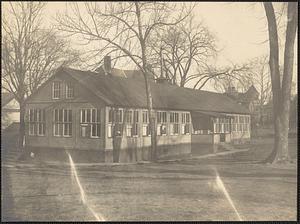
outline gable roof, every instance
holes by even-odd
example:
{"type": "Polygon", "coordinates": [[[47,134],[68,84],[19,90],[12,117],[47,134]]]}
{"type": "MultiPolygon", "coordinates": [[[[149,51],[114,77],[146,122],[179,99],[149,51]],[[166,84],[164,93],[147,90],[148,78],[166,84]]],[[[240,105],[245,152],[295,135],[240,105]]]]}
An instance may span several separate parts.
{"type": "MultiPolygon", "coordinates": [[[[237,113],[250,114],[249,110],[223,94],[206,91],[189,89],[169,84],[159,84],[152,81],[150,83],[152,93],[154,109],[180,110],[191,111],[210,111],[230,113],[237,113]]],[[[117,77],[88,71],[83,71],[64,67],[60,71],[65,72],[80,83],[89,89],[97,96],[104,101],[107,105],[124,107],[143,108],[147,108],[146,98],[145,83],[143,78],[137,79],[117,77]]]]}
{"type": "Polygon", "coordinates": [[[14,100],[14,95],[12,93],[8,92],[2,92],[1,95],[1,107],[3,107],[9,103],[13,98],[14,100]]]}
{"type": "Polygon", "coordinates": [[[243,93],[242,92],[238,92],[232,93],[226,92],[223,94],[229,97],[239,103],[245,104],[246,105],[258,99],[259,94],[256,88],[252,85],[247,91],[243,93]]]}
{"type": "Polygon", "coordinates": [[[244,94],[244,99],[248,100],[249,101],[258,99],[259,93],[256,88],[252,85],[244,94]]]}

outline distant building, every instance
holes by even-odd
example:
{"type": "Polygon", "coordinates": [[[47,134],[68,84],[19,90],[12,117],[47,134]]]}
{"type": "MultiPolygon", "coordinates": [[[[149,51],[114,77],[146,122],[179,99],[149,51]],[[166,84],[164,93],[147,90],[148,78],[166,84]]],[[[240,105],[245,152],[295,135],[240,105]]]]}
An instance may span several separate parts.
{"type": "MultiPolygon", "coordinates": [[[[298,114],[297,113],[297,109],[298,103],[297,105],[298,100],[298,96],[297,94],[291,97],[290,108],[290,117],[289,124],[291,129],[296,129],[298,123],[297,118],[298,114]]],[[[262,114],[262,122],[264,126],[268,126],[273,125],[273,103],[271,99],[267,104],[263,105],[262,114]]]]}
{"type": "Polygon", "coordinates": [[[257,104],[258,104],[259,94],[255,87],[253,85],[244,93],[238,92],[235,87],[229,87],[224,94],[228,96],[249,109],[251,113],[255,113],[257,104]]]}
{"type": "MultiPolygon", "coordinates": [[[[149,149],[151,145],[150,130],[144,79],[136,71],[128,72],[110,68],[109,64],[97,72],[84,71],[67,68],[61,68],[31,96],[26,101],[26,146],[32,149],[41,150],[66,149],[71,151],[79,156],[90,156],[89,161],[96,161],[111,162],[117,152],[121,162],[126,162],[149,159],[149,149]]],[[[157,81],[151,80],[150,85],[152,90],[153,104],[156,114],[158,157],[166,155],[190,153],[192,148],[203,144],[214,145],[224,142],[239,142],[250,141],[250,113],[248,109],[223,94],[180,87],[167,82],[161,78],[157,81]]]]}
{"type": "Polygon", "coordinates": [[[14,122],[19,122],[20,117],[20,108],[18,103],[14,97],[15,96],[11,93],[7,92],[2,92],[1,95],[1,128],[2,130],[6,128],[11,124],[14,122]]]}
{"type": "Polygon", "coordinates": [[[259,101],[258,103],[259,98],[259,94],[256,88],[252,85],[245,93],[238,92],[235,87],[228,87],[228,88],[224,94],[233,99],[240,104],[248,108],[251,114],[252,118],[252,123],[255,124],[259,122],[260,115],[259,110],[259,101]]]}

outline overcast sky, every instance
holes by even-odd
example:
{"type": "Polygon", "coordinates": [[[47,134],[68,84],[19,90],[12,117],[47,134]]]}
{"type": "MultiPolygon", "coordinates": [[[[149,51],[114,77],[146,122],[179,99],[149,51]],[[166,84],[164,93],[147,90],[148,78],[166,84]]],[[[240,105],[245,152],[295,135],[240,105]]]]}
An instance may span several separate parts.
{"type": "MultiPolygon", "coordinates": [[[[221,50],[217,58],[214,62],[216,65],[221,66],[227,65],[231,63],[243,63],[253,58],[266,54],[268,54],[269,50],[268,42],[266,41],[268,38],[268,34],[266,24],[266,18],[262,3],[258,3],[226,2],[199,2],[195,10],[195,19],[203,22],[216,37],[217,39],[217,47],[221,50]]],[[[48,2],[45,11],[45,22],[49,24],[54,21],[51,19],[59,12],[63,12],[66,8],[66,2],[48,2]]],[[[294,81],[296,81],[296,67],[295,69],[294,81]]],[[[274,3],[275,7],[279,3],[274,3]]]]}
{"type": "MultiPolygon", "coordinates": [[[[229,60],[235,63],[242,63],[257,56],[268,53],[268,43],[260,44],[267,39],[267,33],[265,29],[266,22],[264,12],[261,3],[226,3],[200,2],[195,9],[195,19],[203,22],[216,37],[218,41],[218,47],[221,51],[217,61],[221,64],[228,64],[229,60]]],[[[50,18],[56,14],[56,12],[63,12],[66,7],[64,2],[49,2],[45,13],[47,20],[51,20],[50,18]]]]}

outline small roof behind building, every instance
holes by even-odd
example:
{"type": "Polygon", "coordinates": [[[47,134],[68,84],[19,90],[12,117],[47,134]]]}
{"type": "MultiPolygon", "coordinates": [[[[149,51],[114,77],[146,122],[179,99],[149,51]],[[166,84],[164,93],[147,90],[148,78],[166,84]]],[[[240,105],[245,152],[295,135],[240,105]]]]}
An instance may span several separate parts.
{"type": "Polygon", "coordinates": [[[9,103],[13,98],[14,100],[14,95],[12,93],[8,92],[2,92],[1,95],[1,107],[3,107],[9,103]]]}

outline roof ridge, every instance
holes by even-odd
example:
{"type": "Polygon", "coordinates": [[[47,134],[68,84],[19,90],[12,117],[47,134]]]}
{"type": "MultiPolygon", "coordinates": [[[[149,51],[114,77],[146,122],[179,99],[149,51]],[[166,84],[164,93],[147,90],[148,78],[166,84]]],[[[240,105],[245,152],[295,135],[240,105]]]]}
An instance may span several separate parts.
{"type": "MultiPolygon", "coordinates": [[[[192,111],[193,110],[199,110],[220,111],[230,113],[249,113],[248,109],[242,105],[238,104],[235,100],[223,94],[206,90],[199,90],[190,88],[182,87],[176,85],[151,82],[154,100],[154,108],[162,108],[192,111]]],[[[109,105],[114,105],[129,107],[144,107],[146,104],[146,97],[144,89],[144,83],[143,79],[131,78],[116,76],[105,75],[90,71],[86,71],[65,67],[62,69],[74,78],[80,83],[91,90],[97,96],[109,105]]]]}

